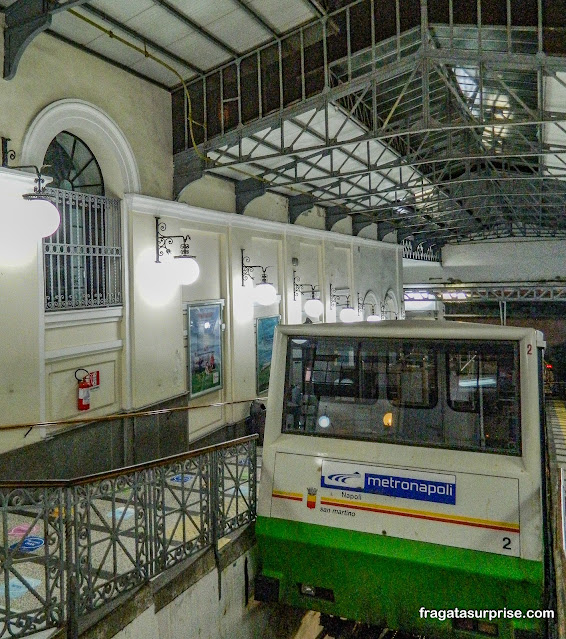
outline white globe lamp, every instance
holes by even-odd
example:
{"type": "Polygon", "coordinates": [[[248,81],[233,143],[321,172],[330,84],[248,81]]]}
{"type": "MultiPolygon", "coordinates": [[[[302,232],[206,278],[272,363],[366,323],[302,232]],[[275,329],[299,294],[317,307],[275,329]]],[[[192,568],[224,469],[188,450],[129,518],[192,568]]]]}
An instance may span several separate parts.
{"type": "Polygon", "coordinates": [[[304,310],[306,315],[311,318],[315,319],[319,319],[323,312],[324,308],[322,301],[319,299],[313,298],[306,301],[304,305],[304,310]]]}
{"type": "Polygon", "coordinates": [[[350,323],[354,322],[358,319],[358,315],[354,308],[350,307],[344,307],[340,312],[340,320],[345,323],[350,323]]]}
{"type": "Polygon", "coordinates": [[[194,257],[188,256],[176,256],[175,261],[176,269],[179,276],[179,280],[182,285],[188,285],[192,284],[197,280],[200,273],[200,268],[194,257]]]}
{"type": "Polygon", "coordinates": [[[263,281],[256,286],[254,290],[254,295],[255,301],[259,304],[264,306],[268,306],[274,304],[277,300],[277,291],[273,285],[265,281],[263,281]]]}
{"type": "Polygon", "coordinates": [[[26,202],[26,212],[30,225],[30,229],[40,237],[47,237],[53,234],[58,228],[60,224],[60,214],[56,206],[49,200],[42,197],[38,197],[38,194],[33,193],[31,194],[24,194],[23,197],[26,202]]]}

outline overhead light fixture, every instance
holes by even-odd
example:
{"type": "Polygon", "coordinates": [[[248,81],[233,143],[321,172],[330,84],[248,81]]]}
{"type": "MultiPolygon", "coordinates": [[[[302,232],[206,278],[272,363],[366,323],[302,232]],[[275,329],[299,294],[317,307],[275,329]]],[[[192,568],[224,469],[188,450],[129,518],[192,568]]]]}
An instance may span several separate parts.
{"type": "Polygon", "coordinates": [[[13,169],[34,169],[36,173],[35,185],[33,193],[24,193],[22,196],[25,206],[21,208],[20,213],[27,218],[25,225],[26,229],[33,229],[39,237],[47,237],[51,235],[58,229],[60,222],[60,213],[50,197],[45,191],[44,185],[45,181],[39,168],[34,165],[24,165],[10,166],[9,161],[14,160],[16,156],[14,151],[8,149],[9,138],[1,137],[1,141],[2,167],[13,169]]]}
{"type": "Polygon", "coordinates": [[[254,293],[254,298],[257,303],[264,306],[268,306],[277,302],[277,292],[274,286],[267,281],[267,270],[271,266],[249,265],[250,257],[245,255],[244,249],[241,249],[242,286],[246,286],[246,281],[250,280],[254,280],[253,274],[253,269],[257,268],[261,269],[261,281],[255,286],[254,293]]]}
{"type": "Polygon", "coordinates": [[[351,323],[357,321],[358,315],[356,311],[350,304],[348,299],[347,305],[340,312],[339,316],[341,321],[345,323],[351,323]]]}
{"type": "MultiPolygon", "coordinates": [[[[375,304],[370,302],[363,301],[362,301],[358,292],[358,315],[363,316],[364,307],[369,306],[371,310],[369,315],[365,319],[369,322],[377,322],[382,320],[383,316],[383,308],[381,309],[382,311],[380,315],[375,314],[375,304]]],[[[366,295],[367,298],[367,292],[366,295]]]]}
{"type": "Polygon", "coordinates": [[[311,298],[306,301],[304,305],[304,312],[310,318],[318,320],[322,314],[324,309],[324,305],[320,299],[315,297],[315,293],[317,292],[317,285],[307,284],[300,284],[300,278],[296,275],[296,271],[293,271],[293,292],[295,302],[298,296],[300,296],[308,292],[303,290],[303,288],[310,289],[311,298]]]}
{"type": "Polygon", "coordinates": [[[163,233],[166,229],[166,224],[161,222],[159,217],[156,216],[156,258],[155,262],[158,263],[173,261],[177,270],[181,284],[190,285],[196,281],[200,273],[200,269],[195,257],[191,255],[188,242],[191,239],[189,235],[166,235],[163,233]],[[180,239],[179,255],[173,255],[170,246],[172,246],[175,239],[180,239]]]}
{"type": "Polygon", "coordinates": [[[312,294],[312,298],[307,300],[304,305],[304,310],[306,315],[314,319],[319,319],[322,314],[324,309],[324,305],[320,299],[314,297],[314,291],[312,294]]]}
{"type": "Polygon", "coordinates": [[[330,307],[332,308],[340,303],[340,298],[345,298],[344,308],[341,309],[339,316],[340,320],[345,323],[351,323],[356,321],[359,319],[357,311],[352,306],[350,302],[350,294],[340,294],[335,291],[340,290],[350,290],[348,289],[334,289],[330,283],[330,307]]]}

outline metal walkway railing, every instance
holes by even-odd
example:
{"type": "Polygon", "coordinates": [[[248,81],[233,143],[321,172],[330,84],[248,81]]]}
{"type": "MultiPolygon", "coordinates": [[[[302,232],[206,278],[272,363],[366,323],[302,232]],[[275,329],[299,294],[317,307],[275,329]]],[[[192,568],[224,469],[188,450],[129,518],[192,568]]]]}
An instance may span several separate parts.
{"type": "Polygon", "coordinates": [[[256,518],[256,434],[214,446],[110,472],[64,481],[0,481],[0,637],[22,637],[44,629],[66,626],[69,639],[78,637],[78,618],[95,610],[205,548],[213,547],[217,555],[219,539],[256,518]]]}

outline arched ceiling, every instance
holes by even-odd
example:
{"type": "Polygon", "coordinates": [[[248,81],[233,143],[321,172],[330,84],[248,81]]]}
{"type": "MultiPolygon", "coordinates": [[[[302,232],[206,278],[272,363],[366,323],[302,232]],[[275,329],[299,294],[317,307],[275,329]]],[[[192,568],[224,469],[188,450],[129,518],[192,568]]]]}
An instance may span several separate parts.
{"type": "Polygon", "coordinates": [[[327,228],[343,216],[351,216],[354,234],[369,224],[377,224],[378,238],[395,232],[398,239],[429,255],[447,243],[517,236],[525,238],[566,237],[566,152],[566,40],[566,3],[562,0],[480,0],[357,0],[353,2],[314,0],[127,0],[68,0],[50,4],[39,0],[0,0],[7,16],[5,78],[13,74],[28,39],[42,30],[168,88],[172,93],[176,192],[207,172],[234,180],[242,203],[269,190],[288,196],[291,223],[307,207],[322,206],[327,215],[327,228]]]}

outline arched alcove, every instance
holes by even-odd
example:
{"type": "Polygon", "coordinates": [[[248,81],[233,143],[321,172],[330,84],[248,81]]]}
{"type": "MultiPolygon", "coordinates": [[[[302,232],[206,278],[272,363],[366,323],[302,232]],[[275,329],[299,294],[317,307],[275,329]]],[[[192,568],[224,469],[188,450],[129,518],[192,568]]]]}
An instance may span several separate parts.
{"type": "Polygon", "coordinates": [[[399,319],[399,305],[395,294],[392,289],[389,289],[386,294],[384,299],[383,306],[383,311],[384,319],[399,319]]]}
{"type": "Polygon", "coordinates": [[[363,319],[366,320],[371,315],[375,315],[380,316],[381,311],[379,302],[375,293],[370,288],[366,293],[363,299],[363,319]]]}
{"type": "Polygon", "coordinates": [[[124,193],[139,193],[141,189],[140,177],[133,151],[127,139],[119,127],[112,119],[96,106],[81,100],[65,99],[50,104],[37,115],[29,127],[23,141],[21,163],[40,166],[43,162],[47,150],[52,140],[62,131],[68,131],[85,141],[100,164],[106,187],[106,194],[122,197],[124,193]]]}

